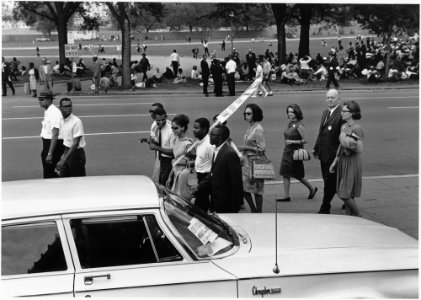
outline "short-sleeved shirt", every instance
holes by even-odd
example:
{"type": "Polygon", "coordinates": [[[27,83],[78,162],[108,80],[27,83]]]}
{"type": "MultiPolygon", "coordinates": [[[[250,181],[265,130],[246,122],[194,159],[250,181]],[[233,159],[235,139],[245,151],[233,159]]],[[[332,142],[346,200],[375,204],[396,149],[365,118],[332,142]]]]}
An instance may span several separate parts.
{"type": "Polygon", "coordinates": [[[212,163],[212,157],[214,152],[215,146],[211,145],[210,143],[210,139],[209,135],[206,135],[203,139],[198,142],[196,150],[195,169],[196,172],[201,173],[208,173],[211,171],[212,163]]]}
{"type": "Polygon", "coordinates": [[[42,127],[41,131],[40,136],[45,139],[52,139],[52,132],[53,128],[56,128],[60,130],[59,132],[59,137],[57,138],[62,139],[61,128],[63,120],[62,114],[58,108],[53,104],[52,104],[45,110],[44,114],[44,118],[42,122],[42,127]]]}
{"type": "Polygon", "coordinates": [[[87,145],[86,144],[84,136],[84,131],[82,122],[79,118],[72,114],[70,116],[65,119],[64,118],[63,124],[61,129],[63,136],[63,145],[70,148],[73,144],[73,139],[78,137],[82,137],[81,138],[77,147],[78,149],[83,148],[87,145]]]}

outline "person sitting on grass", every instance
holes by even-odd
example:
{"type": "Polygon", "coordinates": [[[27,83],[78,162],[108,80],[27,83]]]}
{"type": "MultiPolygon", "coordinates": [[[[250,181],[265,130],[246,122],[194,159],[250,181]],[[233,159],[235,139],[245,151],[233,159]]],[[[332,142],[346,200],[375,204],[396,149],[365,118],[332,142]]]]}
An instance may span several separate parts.
{"type": "Polygon", "coordinates": [[[193,66],[193,68],[191,72],[191,79],[196,80],[200,80],[202,77],[198,71],[197,68],[197,66],[193,66]]]}

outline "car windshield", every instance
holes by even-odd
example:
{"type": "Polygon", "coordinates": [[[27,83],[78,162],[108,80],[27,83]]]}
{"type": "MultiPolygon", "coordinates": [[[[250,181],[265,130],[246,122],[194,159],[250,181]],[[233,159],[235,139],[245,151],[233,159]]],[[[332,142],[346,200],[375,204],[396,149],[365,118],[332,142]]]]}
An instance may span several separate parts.
{"type": "Polygon", "coordinates": [[[225,222],[215,215],[209,215],[181,197],[167,189],[159,185],[158,189],[163,199],[164,210],[173,227],[176,229],[179,235],[184,241],[188,248],[199,258],[207,258],[223,254],[229,251],[239,244],[238,236],[232,228],[225,222]]]}

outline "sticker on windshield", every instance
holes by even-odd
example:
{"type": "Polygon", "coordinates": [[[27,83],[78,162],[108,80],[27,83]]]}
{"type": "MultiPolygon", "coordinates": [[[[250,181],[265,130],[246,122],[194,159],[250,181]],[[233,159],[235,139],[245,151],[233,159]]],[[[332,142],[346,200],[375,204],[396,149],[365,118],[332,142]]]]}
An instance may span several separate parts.
{"type": "Polygon", "coordinates": [[[218,236],[216,233],[209,229],[206,225],[201,222],[196,218],[192,218],[188,227],[188,228],[204,245],[208,243],[212,243],[218,236]]]}

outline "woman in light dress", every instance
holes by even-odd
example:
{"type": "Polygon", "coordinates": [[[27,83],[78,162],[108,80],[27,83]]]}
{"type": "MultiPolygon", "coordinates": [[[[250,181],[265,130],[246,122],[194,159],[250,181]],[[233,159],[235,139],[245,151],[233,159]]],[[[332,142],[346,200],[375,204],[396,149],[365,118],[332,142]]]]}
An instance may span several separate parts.
{"type": "Polygon", "coordinates": [[[37,97],[37,79],[39,76],[38,71],[35,67],[33,62],[30,62],[29,65],[28,78],[29,76],[29,86],[30,90],[32,93],[32,97],[37,97]]]}
{"type": "Polygon", "coordinates": [[[189,166],[190,159],[184,156],[189,148],[193,143],[192,139],[185,134],[188,128],[189,118],[183,114],[177,114],[172,120],[171,128],[175,137],[173,148],[173,153],[174,157],[172,170],[166,183],[167,187],[171,187],[172,191],[188,200],[191,200],[193,196],[193,192],[197,185],[197,180],[196,175],[189,166]]]}
{"type": "Polygon", "coordinates": [[[340,142],[335,160],[333,162],[330,168],[330,172],[337,172],[337,194],[344,202],[347,215],[357,216],[361,217],[361,215],[354,197],[360,197],[362,185],[362,167],[361,154],[363,150],[363,141],[364,135],[361,126],[354,121],[361,119],[361,110],[359,104],[354,101],[346,101],[342,108],[342,119],[347,122],[342,126],[339,138],[340,142]]]}

